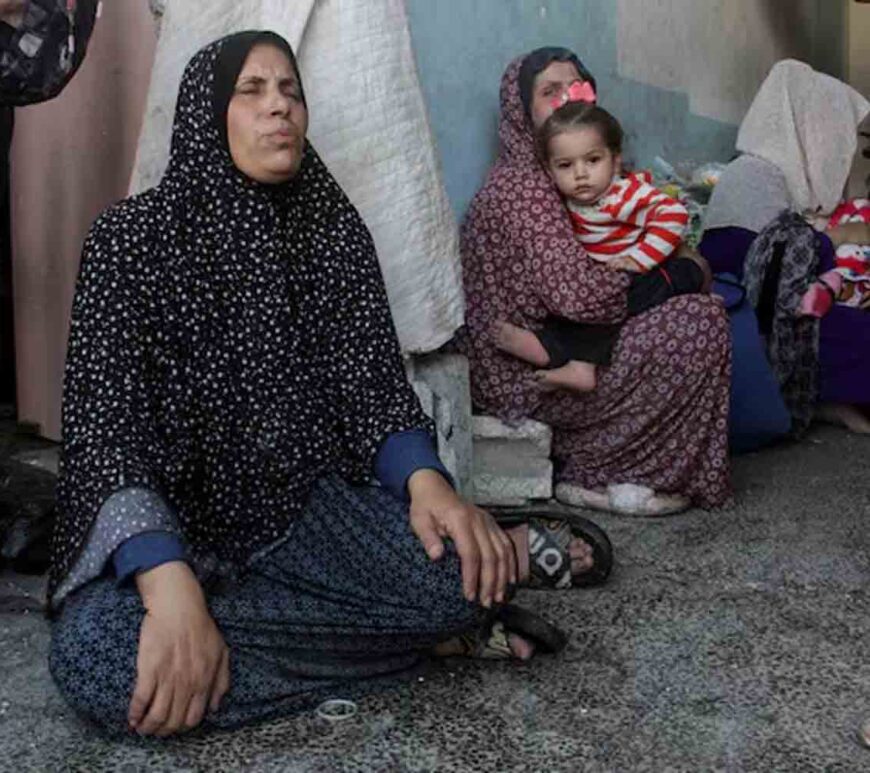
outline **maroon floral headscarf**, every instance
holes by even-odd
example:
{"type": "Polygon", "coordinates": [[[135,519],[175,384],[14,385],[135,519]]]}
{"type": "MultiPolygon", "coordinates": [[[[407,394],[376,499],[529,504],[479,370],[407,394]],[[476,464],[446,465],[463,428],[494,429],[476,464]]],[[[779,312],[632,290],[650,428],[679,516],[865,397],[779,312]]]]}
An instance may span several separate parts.
{"type": "Polygon", "coordinates": [[[518,75],[525,56],[509,64],[501,83],[500,153],[484,185],[472,202],[463,225],[461,247],[467,308],[467,335],[464,344],[472,369],[472,397],[477,407],[500,416],[517,417],[532,415],[542,395],[529,379],[532,367],[495,349],[490,334],[491,325],[500,318],[532,329],[550,314],[586,323],[610,324],[622,321],[626,314],[626,294],[630,278],[624,272],[614,272],[591,260],[575,237],[561,197],[536,156],[532,126],[521,101],[518,75]]]}

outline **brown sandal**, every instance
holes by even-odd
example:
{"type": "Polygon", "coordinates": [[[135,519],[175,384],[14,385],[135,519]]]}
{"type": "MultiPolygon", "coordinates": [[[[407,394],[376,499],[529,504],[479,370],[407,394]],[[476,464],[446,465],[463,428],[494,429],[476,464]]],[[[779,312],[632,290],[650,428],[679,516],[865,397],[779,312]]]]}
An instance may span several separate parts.
{"type": "Polygon", "coordinates": [[[456,651],[451,651],[451,655],[463,656],[484,659],[516,659],[509,645],[509,634],[519,635],[534,645],[537,652],[548,654],[557,654],[567,645],[567,636],[559,629],[538,615],[511,604],[507,604],[498,609],[490,618],[491,622],[480,629],[450,640],[456,644],[456,651]]]}

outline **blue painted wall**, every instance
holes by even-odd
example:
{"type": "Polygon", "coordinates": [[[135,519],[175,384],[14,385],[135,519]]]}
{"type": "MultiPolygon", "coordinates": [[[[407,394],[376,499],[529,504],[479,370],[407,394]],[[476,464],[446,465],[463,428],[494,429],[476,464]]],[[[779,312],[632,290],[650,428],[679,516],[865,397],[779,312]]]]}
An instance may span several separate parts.
{"type": "MultiPolygon", "coordinates": [[[[619,117],[627,133],[627,157],[643,166],[659,154],[670,160],[728,160],[733,153],[736,126],[690,114],[687,95],[657,88],[619,77],[617,70],[617,13],[615,0],[406,0],[420,78],[440,154],[448,196],[460,218],[488,171],[497,149],[498,91],[502,71],[513,57],[542,45],[562,45],[575,50],[597,78],[602,104],[619,117]]],[[[818,52],[816,64],[836,74],[843,52],[838,38],[840,14],[827,15],[814,31],[813,52],[818,52]]],[[[819,0],[819,9],[834,4],[831,0],[819,0]]]]}

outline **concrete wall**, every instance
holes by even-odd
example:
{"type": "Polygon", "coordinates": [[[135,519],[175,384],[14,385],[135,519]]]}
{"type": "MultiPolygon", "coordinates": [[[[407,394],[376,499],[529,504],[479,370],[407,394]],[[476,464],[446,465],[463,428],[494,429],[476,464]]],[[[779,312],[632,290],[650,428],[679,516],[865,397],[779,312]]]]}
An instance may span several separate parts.
{"type": "MultiPolygon", "coordinates": [[[[846,53],[848,82],[865,96],[870,97],[870,3],[850,2],[847,7],[847,49],[846,53]]],[[[856,197],[866,197],[870,188],[870,160],[859,155],[855,161],[850,177],[849,188],[850,195],[856,197]]],[[[866,132],[870,132],[870,118],[867,118],[862,128],[866,132]]],[[[870,140],[864,139],[861,147],[870,147],[870,140]]]]}
{"type": "Polygon", "coordinates": [[[603,104],[620,118],[628,133],[628,157],[646,165],[658,154],[672,160],[727,160],[732,154],[737,125],[772,62],[787,56],[797,57],[833,74],[842,76],[845,51],[842,33],[845,9],[840,0],[437,0],[406,0],[420,75],[440,153],[448,192],[457,215],[461,215],[488,170],[497,148],[498,86],[504,67],[516,55],[542,45],[556,44],[574,48],[597,77],[603,104]]]}
{"type": "Polygon", "coordinates": [[[866,95],[870,94],[870,3],[864,3],[850,2],[848,6],[848,49],[847,53],[848,67],[848,77],[851,84],[862,93],[866,95]]]}
{"type": "Polygon", "coordinates": [[[154,21],[145,2],[123,2],[105,3],[80,71],[58,97],[45,103],[16,109],[16,123],[12,146],[12,239],[18,420],[38,426],[42,435],[52,439],[60,438],[62,380],[69,323],[69,315],[84,237],[97,215],[108,206],[126,196],[156,43],[154,21]]]}

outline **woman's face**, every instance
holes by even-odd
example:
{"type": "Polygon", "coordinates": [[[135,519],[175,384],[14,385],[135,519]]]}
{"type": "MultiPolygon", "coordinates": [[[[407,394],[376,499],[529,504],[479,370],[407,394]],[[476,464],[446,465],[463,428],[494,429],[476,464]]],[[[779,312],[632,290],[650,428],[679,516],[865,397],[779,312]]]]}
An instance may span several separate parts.
{"type": "Polygon", "coordinates": [[[531,117],[534,128],[539,128],[553,112],[552,100],[567,90],[571,83],[582,79],[575,65],[570,62],[554,61],[537,75],[532,88],[532,100],[530,108],[531,117]]]}
{"type": "Polygon", "coordinates": [[[261,183],[276,184],[288,181],[298,172],[301,165],[308,120],[298,76],[286,54],[272,44],[258,44],[252,48],[237,79],[227,112],[227,134],[230,153],[235,166],[247,176],[261,183]]]}

